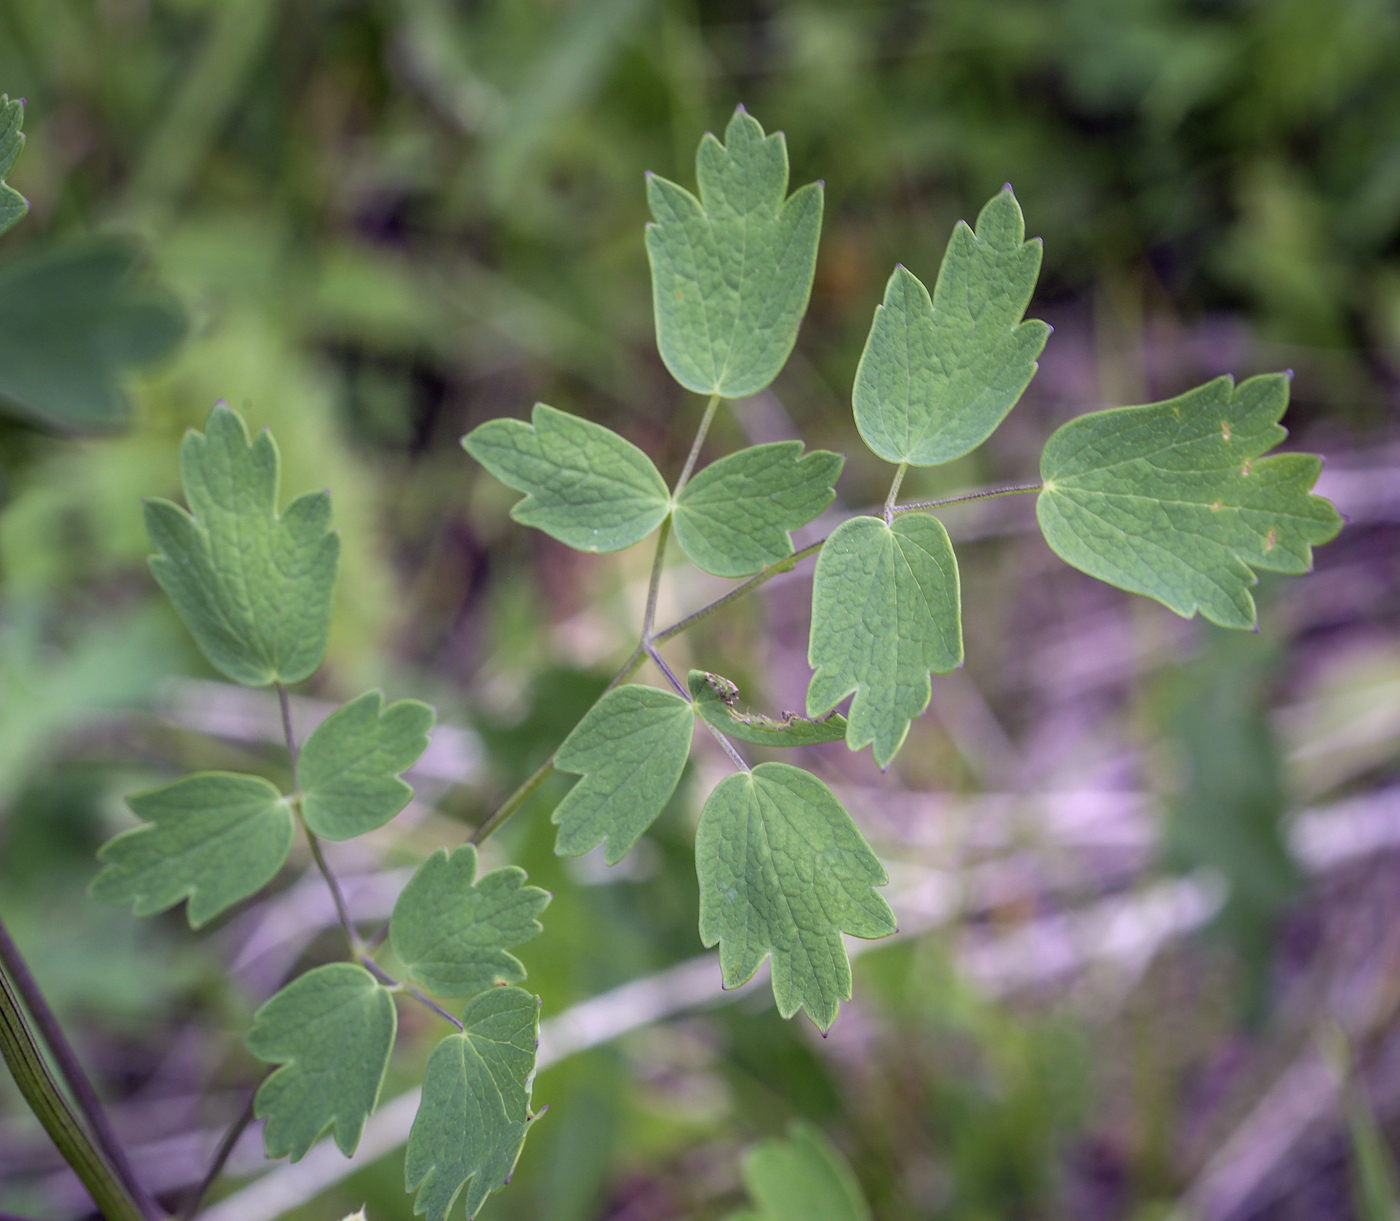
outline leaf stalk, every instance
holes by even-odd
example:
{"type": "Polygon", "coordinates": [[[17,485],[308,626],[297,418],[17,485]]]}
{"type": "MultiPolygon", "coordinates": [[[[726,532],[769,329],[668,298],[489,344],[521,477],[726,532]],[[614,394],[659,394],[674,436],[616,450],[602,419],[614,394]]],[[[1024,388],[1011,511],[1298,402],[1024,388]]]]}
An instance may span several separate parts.
{"type": "Polygon", "coordinates": [[[92,1140],[49,1071],[40,1048],[28,1026],[18,997],[5,971],[0,971],[0,1050],[19,1091],[67,1163],[71,1166],[107,1221],[148,1221],[136,1201],[92,1140]]]}
{"type": "Polygon", "coordinates": [[[142,1186],[122,1146],[117,1138],[98,1096],[25,960],[4,924],[0,920],[0,964],[37,1028],[90,1131],[97,1146],[145,1217],[157,1221],[165,1214],[142,1186]]]}

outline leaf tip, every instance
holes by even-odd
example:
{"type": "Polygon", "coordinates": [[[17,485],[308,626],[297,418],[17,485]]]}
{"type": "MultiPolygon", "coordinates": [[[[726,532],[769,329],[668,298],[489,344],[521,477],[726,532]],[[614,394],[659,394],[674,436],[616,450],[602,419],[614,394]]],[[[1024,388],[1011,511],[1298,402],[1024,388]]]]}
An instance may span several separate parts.
{"type": "Polygon", "coordinates": [[[740,101],[736,106],[735,113],[747,115],[747,111],[745,105],[740,101]]]}

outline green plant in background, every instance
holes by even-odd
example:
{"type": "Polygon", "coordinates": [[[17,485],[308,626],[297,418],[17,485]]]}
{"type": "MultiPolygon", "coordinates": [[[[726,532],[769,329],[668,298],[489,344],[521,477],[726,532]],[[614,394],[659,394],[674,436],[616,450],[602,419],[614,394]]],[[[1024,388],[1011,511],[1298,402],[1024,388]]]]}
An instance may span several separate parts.
{"type": "MultiPolygon", "coordinates": [[[[468,452],[523,498],[512,515],[583,552],[614,552],[658,534],[639,642],[608,688],[549,759],[452,854],[432,854],[402,893],[387,929],[366,937],[352,917],[319,845],[382,827],[412,798],[400,776],[424,750],[433,715],[426,705],[365,694],[336,711],[297,750],[286,687],[311,675],[324,656],[338,549],[325,493],[304,494],[278,514],[276,445],[222,405],[180,448],[187,511],[159,500],[147,506],[153,571],[211,664],[236,682],[278,690],[291,769],[290,792],[254,776],[203,772],[129,799],[143,824],[107,844],[93,894],[149,915],[185,900],[195,927],[266,886],[284,865],[299,829],[334,897],[351,955],[299,976],[259,1010],[246,1042],[276,1069],[257,1093],[268,1155],[300,1157],[327,1128],[348,1154],[376,1100],[396,1034],[395,998],[408,996],[454,1027],[430,1054],[404,1170],[418,1210],[439,1221],[462,1199],[469,1217],[508,1179],[530,1126],[538,1006],[510,949],[536,934],[547,895],[509,866],[477,877],[476,849],[558,769],[582,777],[554,811],[557,853],[577,855],[601,843],[610,865],[622,859],[676,791],[698,719],[735,766],[704,802],[695,844],[701,940],[719,946],[723,986],[740,986],[771,958],[773,995],[784,1018],[802,1009],[825,1032],[852,988],[842,933],[873,939],[895,932],[883,867],[831,789],[813,773],[778,761],[749,766],[731,739],[776,747],[842,738],[887,767],[931,697],[931,674],[953,670],[963,659],[958,559],[934,508],[976,496],[1038,493],[1038,521],[1055,552],[1093,576],[1229,627],[1254,625],[1254,569],[1299,574],[1342,524],[1332,505],[1310,493],[1320,462],[1304,455],[1263,456],[1282,438],[1287,379],[1218,380],[1169,402],[1088,414],[1058,430],[1045,445],[1040,483],[908,504],[897,496],[909,468],[947,464],[982,444],[1013,407],[1032,376],[1049,328],[1024,319],[1041,259],[1009,187],[954,233],[932,295],[910,271],[896,268],[871,330],[854,386],[855,423],[873,452],[896,467],[883,508],[851,518],[821,542],[796,551],[790,535],[830,505],[842,459],[789,442],[757,446],[698,466],[720,401],[764,390],[788,359],[811,289],[823,194],[814,184],[787,196],[787,145],[740,108],[720,142],[706,135],[696,160],[700,197],[655,176],[647,184],[656,223],[647,230],[660,354],[680,384],[709,398],[681,473],[671,486],[644,452],[610,430],[540,403],[530,421],[492,420],[463,439],[468,452]],[[660,652],[667,641],[815,553],[807,719],[739,713],[733,683],[698,670],[682,683],[660,652]],[[707,572],[747,580],[706,607],[662,630],[655,619],[671,534],[707,572]],[[409,975],[396,980],[375,958],[386,935],[409,975]],[[650,661],[671,691],[626,682],[650,661]],[[466,1000],[459,1017],[438,1002],[466,1000]],[[847,719],[832,710],[853,695],[847,719]]],[[[815,1158],[849,1189],[849,1177],[810,1134],[796,1133],[787,1147],[754,1156],[750,1181],[765,1216],[786,1216],[770,1198],[789,1161],[815,1158]]]]}
{"type": "Polygon", "coordinates": [[[743,1181],[756,1207],[731,1214],[729,1221],[869,1221],[870,1211],[847,1164],[814,1127],[800,1122],[792,1125],[786,1139],[768,1139],[748,1151],[742,1164],[743,1181]]]}

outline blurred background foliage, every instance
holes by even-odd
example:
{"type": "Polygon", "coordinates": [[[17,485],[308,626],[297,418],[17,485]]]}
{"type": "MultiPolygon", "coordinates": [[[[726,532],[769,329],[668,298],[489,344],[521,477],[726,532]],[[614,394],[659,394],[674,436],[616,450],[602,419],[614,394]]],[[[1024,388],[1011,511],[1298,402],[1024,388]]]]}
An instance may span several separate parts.
{"type": "MultiPolygon", "coordinates": [[[[222,397],[277,434],[287,494],[329,486],[345,546],[331,656],[304,696],[340,700],[373,683],[436,702],[458,750],[419,786],[426,801],[339,863],[365,879],[454,842],[565,736],[632,641],[648,556],[582,557],[508,522],[509,493],[472,468],[456,442],[475,423],[543,401],[615,426],[675,472],[699,412],[656,357],[643,240],[645,170],[691,184],[695,143],[739,102],[788,138],[795,183],[824,178],[828,210],[811,309],[792,360],[773,390],[721,417],[710,450],[794,436],[850,454],[839,504],[853,510],[884,496],[883,475],[850,426],[849,388],[873,307],[896,260],[931,278],[952,225],[1010,180],[1046,255],[1034,312],[1058,327],[1028,398],[981,452],[908,480],[911,497],[1034,476],[1039,448],[1056,424],[1087,409],[1164,397],[1218,373],[1294,369],[1293,442],[1329,455],[1323,488],[1353,520],[1310,578],[1261,585],[1261,636],[1224,638],[1067,571],[1047,553],[1023,500],[949,512],[963,567],[969,666],[935,684],[934,703],[888,776],[838,746],[810,751],[889,864],[907,939],[860,960],[855,996],[826,1042],[751,998],[644,1028],[542,1073],[535,1097],[552,1108],[488,1216],[559,1220],[721,1217],[740,1204],[739,1151],[805,1118],[845,1151],[879,1219],[1370,1217],[1400,1109],[1400,787],[1400,428],[1400,8],[1374,0],[0,0],[0,91],[27,98],[28,144],[11,178],[33,210],[0,244],[0,907],[68,1021],[153,1184],[177,1202],[257,1072],[237,1042],[251,1012],[297,966],[338,952],[326,915],[290,873],[273,896],[196,939],[176,915],[139,924],[85,900],[95,845],[128,820],[121,794],[196,766],[281,769],[264,710],[212,678],[145,575],[140,497],[174,492],[177,440],[222,397]],[[1355,1050],[1343,1109],[1317,1035],[1325,1022],[1355,1050]],[[1347,1122],[1363,1164],[1354,1192],[1347,1122]]],[[[546,792],[502,834],[495,857],[522,863],[556,898],[526,959],[547,1015],[699,954],[691,839],[698,802],[723,765],[702,753],[668,813],[622,868],[554,858],[546,792]]],[[[725,672],[767,712],[802,705],[807,587],[799,576],[675,643],[673,662],[725,672]]],[[[0,1208],[75,1218],[85,1205],[0,1083],[0,1208]]],[[[411,1217],[393,1152],[292,1215],[411,1217]]],[[[436,1030],[409,1012],[386,1097],[412,1085],[436,1030]]],[[[684,614],[723,586],[676,564],[662,615],[684,614]]]]}

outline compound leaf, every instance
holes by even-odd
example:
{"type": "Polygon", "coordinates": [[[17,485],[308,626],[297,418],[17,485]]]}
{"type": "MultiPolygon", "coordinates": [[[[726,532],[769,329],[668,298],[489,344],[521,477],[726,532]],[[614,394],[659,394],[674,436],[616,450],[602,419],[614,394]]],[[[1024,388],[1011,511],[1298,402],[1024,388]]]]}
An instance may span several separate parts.
{"type": "Polygon", "coordinates": [[[789,711],[779,720],[751,713],[742,713],[735,706],[739,693],[736,684],[719,675],[693,670],[688,675],[688,684],[696,712],[707,722],[728,736],[758,745],[770,747],[787,747],[808,746],[841,739],[846,736],[847,722],[843,716],[832,714],[820,720],[809,720],[789,711]]]}
{"type": "Polygon", "coordinates": [[[6,261],[0,272],[0,394],[7,412],[43,426],[78,433],[110,432],[126,423],[130,408],[122,386],[128,371],[160,359],[175,348],[186,332],[186,316],[169,293],[139,276],[137,250],[121,240],[104,239],[77,243],[6,261]]]}
{"type": "Polygon", "coordinates": [[[4,233],[28,213],[29,203],[5,180],[24,146],[25,138],[22,128],[24,109],[24,99],[11,100],[7,95],[0,95],[0,234],[4,233]]]}
{"type": "Polygon", "coordinates": [[[743,1159],[742,1176],[755,1208],[730,1215],[729,1221],[870,1221],[870,1210],[847,1163],[815,1127],[798,1121],[790,1126],[787,1138],[766,1140],[753,1147],[743,1159]]]}
{"type": "Polygon", "coordinates": [[[539,1001],[521,988],[490,988],[469,1001],[462,1015],[464,1031],[444,1038],[432,1052],[426,1067],[422,1099],[410,1133],[405,1163],[406,1190],[417,1193],[414,1210],[434,1221],[443,1221],[465,1189],[465,1217],[473,1219],[490,1193],[505,1185],[512,1173],[531,1122],[530,1085],[537,1055],[539,1001]]]}
{"type": "Polygon", "coordinates": [[[649,458],[634,445],[610,429],[539,403],[533,408],[531,424],[505,418],[484,423],[461,440],[466,451],[508,487],[528,494],[511,511],[512,519],[538,529],[581,551],[609,553],[631,546],[651,533],[671,510],[669,489],[649,458]]]}
{"type": "Polygon", "coordinates": [[[875,317],[856,375],[853,393],[855,419],[865,443],[886,461],[926,466],[950,462],[980,445],[1005,418],[1033,376],[1051,328],[1039,320],[1021,321],[1034,289],[1041,262],[1040,240],[1024,241],[1024,220],[1009,186],[982,208],[975,231],[959,221],[949,242],[932,298],[919,280],[902,266],[896,267],[875,317]]]}
{"type": "Polygon", "coordinates": [[[298,760],[298,781],[302,794],[302,814],[313,833],[330,840],[345,840],[384,825],[405,807],[413,795],[413,789],[398,776],[412,765],[426,749],[435,714],[429,706],[416,700],[401,700],[384,707],[382,693],[373,690],[344,705],[319,725],[307,740],[298,760]]]}
{"type": "Polygon", "coordinates": [[[126,831],[104,845],[97,855],[105,864],[91,885],[93,897],[118,905],[132,904],[137,917],[160,913],[188,897],[187,917],[192,928],[198,928],[229,907],[256,892],[274,877],[286,860],[294,837],[294,819],[288,803],[274,786],[259,777],[213,772],[193,775],[161,787],[129,796],[128,805],[147,825],[126,831]]]}
{"type": "Polygon", "coordinates": [[[731,989],[749,980],[767,955],[772,955],[772,987],[779,1012],[786,1019],[802,1007],[823,1032],[834,1022],[840,1001],[851,996],[851,974],[841,932],[864,938],[882,938],[896,930],[889,906],[873,888],[887,884],[886,872],[837,798],[823,782],[806,771],[781,763],[762,763],[749,772],[727,776],[712,792],[701,814],[695,850],[700,889],[700,935],[706,947],[719,943],[723,985],[731,989]]]}
{"type": "Polygon", "coordinates": [[[441,848],[426,859],[399,896],[392,915],[390,933],[393,949],[413,977],[431,992],[448,997],[470,996],[498,984],[515,984],[526,978],[524,966],[506,949],[529,940],[543,930],[537,918],[552,898],[547,891],[526,884],[526,873],[516,866],[501,867],[475,880],[478,860],[475,846],[465,844],[450,855],[441,848]]]}
{"type": "Polygon", "coordinates": [[[280,516],[276,511],[279,460],[272,434],[264,430],[250,443],[242,418],[222,403],[215,407],[203,435],[190,429],[180,447],[180,471],[190,513],[163,499],[146,503],[146,528],[158,553],[150,559],[151,570],[211,663],[233,680],[252,687],[301,681],[317,668],[325,652],[340,540],[330,527],[331,503],[326,491],[307,493],[294,500],[280,516]]]}
{"type": "Polygon", "coordinates": [[[856,751],[873,742],[875,760],[885,768],[904,741],[911,719],[923,712],[931,697],[930,672],[946,673],[960,665],[963,659],[957,562],[945,529],[936,518],[909,513],[895,518],[891,526],[875,517],[856,517],[842,524],[822,548],[815,571],[809,660],[815,671],[807,693],[807,714],[821,716],[854,691],[846,735],[848,746],[856,751]]]}
{"type": "Polygon", "coordinates": [[[696,156],[699,197],[663,178],[648,174],[648,200],[655,222],[646,227],[646,244],[651,265],[658,348],[667,367],[680,384],[697,393],[732,398],[758,393],[773,380],[789,356],[810,294],[823,207],[822,183],[807,184],[785,200],[789,162],[783,133],[765,136],[762,126],[740,106],[728,124],[723,145],[709,132],[702,139],[696,156]]]}
{"type": "Polygon", "coordinates": [[[256,1094],[255,1115],[268,1121],[263,1135],[267,1157],[300,1160],[326,1129],[334,1124],[334,1142],[347,1157],[354,1153],[366,1120],[376,1106],[396,1032],[396,1012],[391,994],[360,965],[341,962],[314,968],[274,995],[258,1010],[244,1042],[258,1059],[282,1065],[265,1080],[256,1094]]]}
{"type": "Polygon", "coordinates": [[[551,820],[559,827],[555,851],[562,855],[580,855],[605,840],[605,860],[610,866],[621,860],[661,812],[677,786],[689,752],[694,723],[691,703],[673,694],[640,685],[626,685],[609,692],[593,706],[560,747],[554,759],[557,769],[583,775],[555,810],[551,820]]]}
{"type": "Polygon", "coordinates": [[[1252,378],[1236,386],[1228,375],[1161,403],[1108,410],[1075,418],[1052,434],[1041,458],[1043,488],[1036,505],[1040,526],[1052,549],[1071,565],[1120,588],[1155,598],[1185,618],[1199,612],[1222,627],[1252,628],[1257,610],[1249,590],[1258,580],[1251,568],[1299,575],[1311,569],[1311,547],[1331,540],[1343,521],[1329,501],[1310,493],[1322,465],[1316,455],[1286,454],[1260,458],[1287,435],[1278,422],[1288,402],[1288,378],[1276,373],[1252,378]]]}
{"type": "Polygon", "coordinates": [[[674,528],[678,542],[696,564],[714,575],[730,577],[748,576],[791,554],[794,549],[789,533],[817,517],[834,500],[834,485],[845,460],[838,454],[817,450],[803,456],[801,441],[782,441],[747,448],[704,467],[677,495],[674,513],[674,528]]]}

